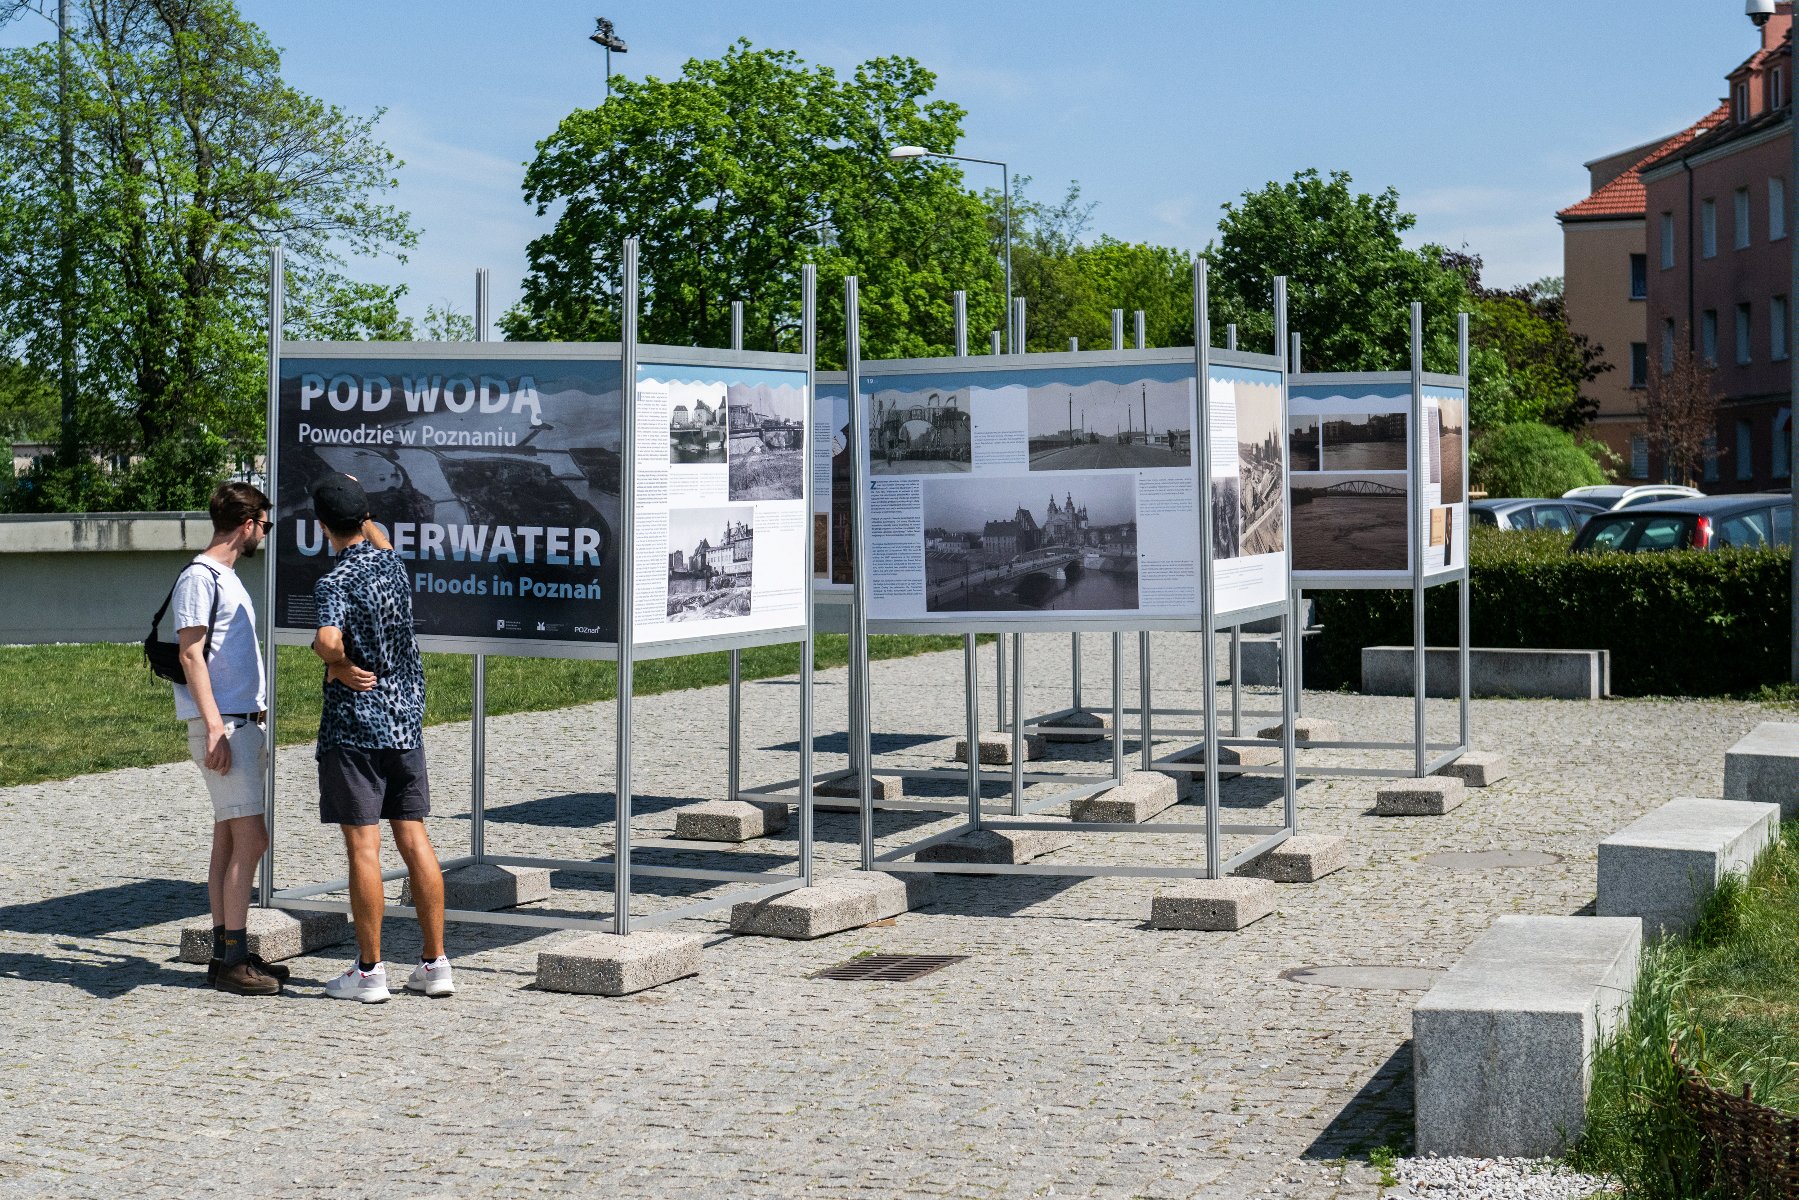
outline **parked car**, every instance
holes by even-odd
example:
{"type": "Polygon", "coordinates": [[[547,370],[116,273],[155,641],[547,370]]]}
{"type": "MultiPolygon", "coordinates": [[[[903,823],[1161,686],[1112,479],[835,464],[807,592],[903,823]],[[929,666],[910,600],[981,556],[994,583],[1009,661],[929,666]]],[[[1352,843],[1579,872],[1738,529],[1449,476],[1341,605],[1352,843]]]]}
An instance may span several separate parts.
{"type": "Polygon", "coordinates": [[[1563,493],[1563,499],[1580,499],[1597,504],[1608,510],[1617,510],[1670,499],[1697,498],[1704,496],[1699,490],[1681,485],[1663,484],[1633,486],[1616,484],[1580,486],[1563,493]]]}
{"type": "Polygon", "coordinates": [[[1579,500],[1540,498],[1490,498],[1471,501],[1470,506],[1470,519],[1473,523],[1493,526],[1503,530],[1539,529],[1573,534],[1596,514],[1607,511],[1604,504],[1579,500]]]}
{"type": "Polygon", "coordinates": [[[1717,550],[1726,548],[1792,544],[1790,496],[1784,492],[1662,501],[1609,512],[1592,517],[1571,543],[1571,553],[1610,551],[1633,553],[1689,549],[1717,550]]]}

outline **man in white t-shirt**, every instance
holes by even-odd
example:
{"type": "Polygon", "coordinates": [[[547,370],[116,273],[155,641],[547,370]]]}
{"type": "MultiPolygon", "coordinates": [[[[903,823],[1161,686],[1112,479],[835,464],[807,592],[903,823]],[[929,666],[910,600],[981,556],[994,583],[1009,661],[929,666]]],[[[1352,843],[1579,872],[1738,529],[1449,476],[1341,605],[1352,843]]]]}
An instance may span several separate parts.
{"type": "Polygon", "coordinates": [[[174,621],[186,683],[173,685],[176,716],[188,723],[190,752],[201,769],[215,812],[208,887],[213,929],[213,952],[207,975],[216,989],[239,995],[276,995],[289,972],[248,954],[246,928],[251,882],[268,842],[264,819],[266,675],[257,635],[253,603],[234,569],[239,558],[251,558],[268,533],[270,500],[249,483],[233,482],[218,486],[208,503],[214,530],[210,545],[181,572],[173,592],[174,621]]]}

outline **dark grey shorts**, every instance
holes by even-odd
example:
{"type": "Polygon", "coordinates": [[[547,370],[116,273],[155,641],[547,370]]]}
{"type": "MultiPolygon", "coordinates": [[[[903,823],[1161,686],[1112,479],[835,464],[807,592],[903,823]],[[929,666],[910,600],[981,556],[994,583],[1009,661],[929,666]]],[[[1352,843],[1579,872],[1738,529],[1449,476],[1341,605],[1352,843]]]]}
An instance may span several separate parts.
{"type": "Polygon", "coordinates": [[[429,788],[423,747],[405,749],[332,747],[321,750],[318,761],[321,823],[344,825],[373,825],[382,820],[422,820],[430,811],[429,788]]]}

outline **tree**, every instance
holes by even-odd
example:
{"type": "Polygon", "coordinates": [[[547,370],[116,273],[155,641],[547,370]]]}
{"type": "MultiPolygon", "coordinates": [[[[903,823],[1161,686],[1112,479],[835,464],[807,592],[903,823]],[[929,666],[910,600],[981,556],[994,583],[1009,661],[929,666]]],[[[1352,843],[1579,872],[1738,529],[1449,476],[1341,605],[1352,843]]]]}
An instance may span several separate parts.
{"type": "Polygon", "coordinates": [[[1693,487],[1701,477],[1708,453],[1714,453],[1719,398],[1712,365],[1700,361],[1689,346],[1678,347],[1670,368],[1665,371],[1659,362],[1651,365],[1645,399],[1641,407],[1651,445],[1658,450],[1667,476],[1693,487]]]}
{"type": "Polygon", "coordinates": [[[970,329],[996,328],[1004,302],[998,252],[981,199],[964,189],[960,171],[938,159],[888,160],[889,149],[908,144],[952,152],[961,134],[962,109],[929,97],[936,78],[909,58],[875,58],[841,81],[831,69],[807,65],[793,52],[756,49],[742,40],[717,59],[691,59],[676,80],[616,80],[609,102],[570,114],[543,143],[526,172],[524,193],[540,215],[561,208],[552,231],[530,243],[522,300],[500,322],[509,337],[545,340],[605,340],[620,335],[620,248],[629,235],[640,239],[641,339],[651,342],[724,346],[728,341],[732,300],[746,302],[746,345],[798,350],[801,267],[818,266],[820,357],[828,363],[842,355],[842,280],[858,275],[865,356],[885,357],[946,352],[952,342],[952,291],[968,291],[970,329]]]}
{"type": "Polygon", "coordinates": [[[1523,421],[1493,429],[1477,438],[1471,454],[1472,474],[1478,485],[1490,495],[1498,497],[1556,497],[1575,487],[1606,483],[1606,477],[1592,456],[1566,431],[1537,422],[1523,421]]]}
{"type": "MultiPolygon", "coordinates": [[[[54,371],[59,360],[56,330],[58,255],[67,244],[78,248],[78,362],[83,450],[139,459],[103,502],[145,507],[190,507],[200,503],[230,457],[251,454],[263,439],[265,250],[271,243],[285,246],[290,284],[302,299],[328,292],[346,254],[376,254],[410,245],[414,237],[405,215],[378,201],[398,164],[373,136],[374,121],[350,116],[283,83],[277,51],[227,0],[78,0],[67,107],[73,123],[75,204],[72,213],[59,201],[57,49],[44,45],[0,52],[0,177],[8,180],[7,203],[0,207],[0,346],[40,370],[54,371]]],[[[68,480],[13,494],[84,506],[98,498],[93,471],[82,461],[58,464],[68,480]]]]}
{"type": "Polygon", "coordinates": [[[1471,336],[1475,359],[1471,418],[1476,429],[1535,420],[1572,432],[1583,428],[1597,412],[1598,402],[1582,392],[1585,384],[1614,368],[1602,358],[1601,348],[1569,327],[1560,277],[1551,277],[1514,289],[1491,289],[1481,282],[1481,257],[1463,252],[1444,252],[1440,260],[1467,280],[1472,309],[1471,336]]]}

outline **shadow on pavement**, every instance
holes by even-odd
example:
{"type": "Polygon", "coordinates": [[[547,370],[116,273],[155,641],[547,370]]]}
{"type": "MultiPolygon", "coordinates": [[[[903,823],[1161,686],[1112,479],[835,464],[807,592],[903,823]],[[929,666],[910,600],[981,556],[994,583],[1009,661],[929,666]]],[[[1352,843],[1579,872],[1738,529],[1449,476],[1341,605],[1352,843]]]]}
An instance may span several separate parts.
{"type": "Polygon", "coordinates": [[[142,879],[132,882],[0,907],[0,929],[9,932],[94,937],[151,926],[207,913],[209,904],[205,883],[184,880],[142,879]]]}
{"type": "Polygon", "coordinates": [[[1404,1154],[1410,1154],[1414,1136],[1412,1075],[1413,1043],[1409,1037],[1374,1074],[1301,1155],[1309,1159],[1365,1158],[1371,1150],[1389,1146],[1404,1154]]]}

